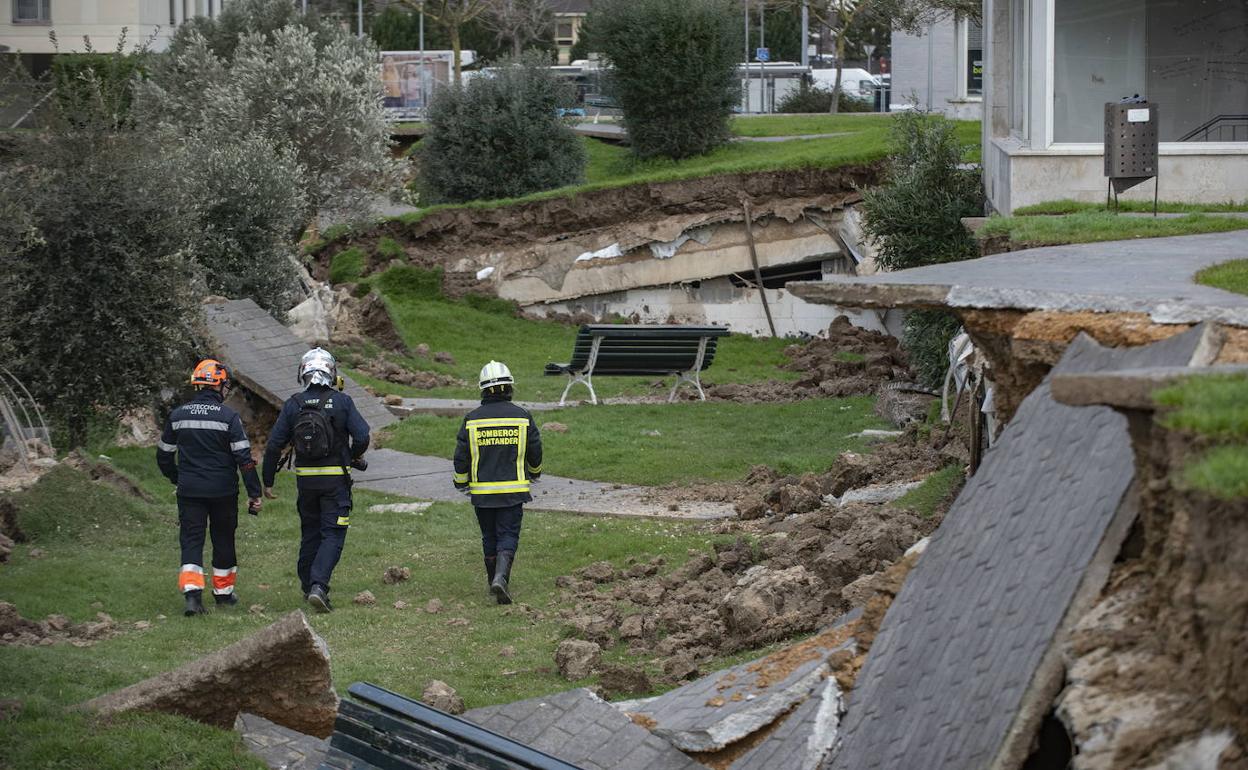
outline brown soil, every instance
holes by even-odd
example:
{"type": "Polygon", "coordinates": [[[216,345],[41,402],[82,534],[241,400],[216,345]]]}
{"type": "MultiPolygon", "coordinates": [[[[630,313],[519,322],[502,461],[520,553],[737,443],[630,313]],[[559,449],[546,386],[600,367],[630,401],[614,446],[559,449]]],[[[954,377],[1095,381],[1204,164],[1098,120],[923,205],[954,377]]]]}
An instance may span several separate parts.
{"type": "MultiPolygon", "coordinates": [[[[845,634],[873,636],[873,627],[882,617],[879,597],[897,588],[884,576],[910,546],[939,526],[940,515],[927,519],[889,505],[826,506],[820,495],[944,467],[949,461],[931,446],[884,446],[875,456],[844,454],[827,474],[784,478],[765,468],[756,468],[743,484],[771,499],[765,519],[728,521],[714,525],[717,533],[737,536],[735,542],[717,542],[712,553],[691,552],[688,562],[672,572],[660,573],[661,562],[632,559],[622,568],[599,562],[555,581],[562,590],[559,614],[574,637],[597,643],[607,650],[620,644],[655,668],[686,672],[690,661],[701,667],[714,657],[779,641],[826,627],[852,606],[867,604],[866,621],[859,621],[845,634]]],[[[777,672],[810,651],[813,643],[774,655],[777,672]]],[[[844,664],[848,667],[854,656],[846,653],[844,664]]],[[[669,675],[659,681],[679,681],[669,675]]]]}
{"type": "Polygon", "coordinates": [[[383,355],[378,357],[358,362],[353,365],[366,375],[388,382],[426,390],[450,386],[465,386],[464,382],[452,376],[435,372],[412,370],[388,360],[383,355]]]}
{"type": "Polygon", "coordinates": [[[114,620],[103,612],[98,613],[95,621],[78,624],[73,623],[63,615],[51,615],[42,621],[33,621],[22,617],[14,605],[6,602],[0,602],[0,646],[45,646],[66,642],[79,647],[91,646],[96,641],[114,636],[120,631],[114,620]]]}
{"type": "Polygon", "coordinates": [[[757,217],[790,216],[795,206],[835,209],[858,200],[857,189],[874,184],[880,173],[879,163],[830,169],[805,169],[714,176],[673,182],[643,184],[581,193],[570,197],[548,199],[494,208],[460,207],[432,212],[412,225],[399,221],[385,222],[365,232],[349,235],[320,251],[313,267],[314,276],[323,281],[333,254],[349,246],[359,246],[371,254],[380,238],[389,236],[405,246],[407,262],[429,267],[448,266],[454,255],[477,254],[486,249],[512,246],[519,242],[566,237],[627,222],[635,228],[639,222],[675,216],[733,212],[739,219],[742,194],[750,198],[757,217]]]}
{"type": "Polygon", "coordinates": [[[771,381],[759,383],[713,385],[706,389],[708,399],[746,403],[794,401],[817,397],[838,397],[874,394],[884,382],[906,382],[914,379],[897,339],[885,334],[854,327],[846,316],[838,316],[829,326],[826,336],[788,346],[784,351],[787,362],[781,365],[782,369],[802,373],[802,378],[794,381],[771,381]]]}
{"type": "Polygon", "coordinates": [[[138,498],[149,503],[155,500],[141,486],[109,464],[96,461],[80,450],[76,450],[65,459],[64,464],[81,471],[88,475],[92,480],[106,485],[125,495],[138,498]]]}
{"type": "Polygon", "coordinates": [[[1099,603],[1079,621],[1065,649],[1070,681],[1057,706],[1077,745],[1112,770],[1163,766],[1176,745],[1228,728],[1234,737],[1218,765],[1222,770],[1248,768],[1248,593],[1243,564],[1248,561],[1248,500],[1219,501],[1175,483],[1176,470],[1205,448],[1205,442],[1140,420],[1133,431],[1141,480],[1140,516],[1099,603]]]}

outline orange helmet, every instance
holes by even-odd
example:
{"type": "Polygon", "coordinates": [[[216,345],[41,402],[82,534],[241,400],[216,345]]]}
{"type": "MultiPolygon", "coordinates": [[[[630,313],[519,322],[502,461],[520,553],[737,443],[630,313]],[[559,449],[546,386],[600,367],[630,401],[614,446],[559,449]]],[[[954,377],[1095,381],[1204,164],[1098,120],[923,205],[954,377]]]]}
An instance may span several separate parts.
{"type": "Polygon", "coordinates": [[[198,363],[192,373],[190,380],[191,384],[199,386],[217,387],[225,384],[229,381],[230,375],[228,369],[220,362],[214,359],[204,359],[198,363]]]}

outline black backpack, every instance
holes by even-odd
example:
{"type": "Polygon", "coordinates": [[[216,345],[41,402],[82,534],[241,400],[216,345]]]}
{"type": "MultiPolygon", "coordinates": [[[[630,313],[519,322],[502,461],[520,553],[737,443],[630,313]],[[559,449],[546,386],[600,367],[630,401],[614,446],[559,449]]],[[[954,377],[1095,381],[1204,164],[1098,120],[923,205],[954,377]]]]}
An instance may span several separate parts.
{"type": "Polygon", "coordinates": [[[334,428],[331,420],[321,409],[321,402],[315,404],[303,403],[296,418],[293,439],[296,455],[302,460],[317,460],[329,457],[334,442],[334,428]]]}

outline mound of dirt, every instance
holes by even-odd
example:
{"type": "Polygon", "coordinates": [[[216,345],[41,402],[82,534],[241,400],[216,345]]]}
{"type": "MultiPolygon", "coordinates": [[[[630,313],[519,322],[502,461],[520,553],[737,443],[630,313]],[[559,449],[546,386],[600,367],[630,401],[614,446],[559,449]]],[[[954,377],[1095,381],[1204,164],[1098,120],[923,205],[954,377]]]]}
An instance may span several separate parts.
{"type": "MultiPolygon", "coordinates": [[[[734,542],[716,544],[712,553],[691,551],[687,563],[666,574],[659,574],[660,562],[630,558],[623,569],[599,562],[557,579],[563,607],[559,612],[572,637],[599,645],[605,652],[618,645],[626,646],[631,655],[646,657],[665,672],[662,681],[673,682],[686,678],[713,657],[774,642],[823,628],[853,606],[861,606],[879,593],[881,573],[902,558],[908,548],[938,527],[940,516],[925,519],[892,506],[857,504],[838,507],[813,494],[813,503],[802,511],[764,521],[737,521],[720,524],[720,531],[740,535],[734,542]]],[[[756,468],[754,478],[770,472],[756,468]]]]}
{"type": "Polygon", "coordinates": [[[90,646],[96,641],[116,635],[119,631],[117,624],[112,618],[103,612],[97,613],[97,620],[79,624],[73,623],[63,615],[49,615],[44,621],[32,621],[21,616],[14,605],[6,602],[0,602],[0,646],[45,646],[65,642],[80,647],[90,646]]]}
{"type": "Polygon", "coordinates": [[[388,360],[383,355],[373,359],[363,361],[357,364],[357,368],[366,375],[389,382],[426,390],[441,387],[453,386],[457,387],[466,385],[463,381],[449,375],[425,371],[413,371],[388,360]]]}
{"type": "Polygon", "coordinates": [[[783,402],[822,397],[838,397],[874,394],[886,383],[908,382],[914,379],[897,339],[888,335],[853,326],[846,316],[838,316],[829,326],[826,336],[788,346],[783,352],[788,361],[781,365],[782,369],[802,373],[803,377],[794,381],[769,381],[760,383],[712,385],[706,389],[708,399],[744,403],[783,402]]]}

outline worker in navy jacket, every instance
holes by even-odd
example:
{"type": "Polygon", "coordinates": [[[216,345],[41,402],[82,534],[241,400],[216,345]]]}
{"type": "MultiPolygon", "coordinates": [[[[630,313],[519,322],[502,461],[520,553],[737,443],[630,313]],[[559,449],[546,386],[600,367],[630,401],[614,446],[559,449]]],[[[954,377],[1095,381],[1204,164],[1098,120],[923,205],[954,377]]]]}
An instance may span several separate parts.
{"type": "Polygon", "coordinates": [[[232,606],[238,603],[235,587],[237,575],[237,557],[235,543],[238,513],[238,477],[241,472],[250,499],[249,510],[257,514],[261,506],[261,487],[241,417],[223,401],[231,384],[228,369],[218,361],[206,358],[195,367],[190,382],[198,391],[192,400],[174,409],[166,422],[157,450],[157,464],[161,471],[177,488],[181,558],[178,585],[185,598],[185,616],[205,614],[202,596],[206,584],[203,563],[203,554],[206,528],[212,540],[212,590],[217,606],[232,606]]]}
{"type": "Polygon", "coordinates": [[[514,380],[507,366],[497,361],[489,361],[481,371],[479,381],[482,397],[481,405],[466,416],[459,430],[454,458],[454,485],[470,496],[481,532],[487,583],[499,604],[511,604],[510,576],[518,544],[523,515],[523,504],[531,501],[530,482],[539,478],[542,470],[542,448],[539,430],[530,413],[512,401],[514,380]]]}
{"type": "Polygon", "coordinates": [[[331,576],[343,552],[352,508],[350,468],[363,470],[368,466],[363,457],[370,441],[369,427],[348,395],[340,390],[336,362],[330,353],[319,347],[304,354],[297,377],[305,389],[287,399],[270,435],[265,454],[263,476],[266,497],[275,498],[272,489],[283,451],[289,444],[294,446],[293,464],[298,492],[297,504],[301,525],[301,542],[297,564],[297,571],[306,600],[317,612],[331,612],[329,596],[331,576]]]}

